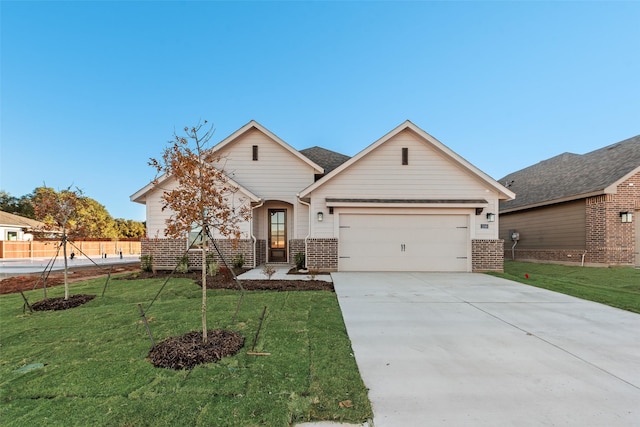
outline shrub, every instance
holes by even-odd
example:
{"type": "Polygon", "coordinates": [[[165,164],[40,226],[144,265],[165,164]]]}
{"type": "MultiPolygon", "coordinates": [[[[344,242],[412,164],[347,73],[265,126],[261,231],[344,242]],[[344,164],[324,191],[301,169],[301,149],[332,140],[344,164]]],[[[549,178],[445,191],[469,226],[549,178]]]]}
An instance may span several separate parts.
{"type": "Polygon", "coordinates": [[[270,280],[274,273],[275,274],[276,273],[276,269],[272,266],[265,264],[263,268],[262,273],[267,276],[269,280],[270,280]]]}
{"type": "Polygon", "coordinates": [[[234,268],[239,269],[243,268],[245,262],[244,257],[245,256],[241,253],[239,253],[235,255],[232,260],[232,264],[234,268]]]}
{"type": "Polygon", "coordinates": [[[149,272],[153,271],[153,256],[151,255],[142,255],[141,258],[141,267],[142,271],[149,272]]]}
{"type": "Polygon", "coordinates": [[[179,262],[176,268],[176,272],[181,273],[187,273],[189,270],[189,259],[187,254],[186,254],[176,260],[179,262]]]}
{"type": "Polygon", "coordinates": [[[207,263],[207,271],[208,275],[213,276],[217,275],[220,269],[219,263],[213,261],[207,263]]]}
{"type": "Polygon", "coordinates": [[[299,252],[295,254],[295,259],[296,269],[299,270],[303,270],[305,266],[305,262],[306,258],[304,253],[303,252],[299,252]]]}

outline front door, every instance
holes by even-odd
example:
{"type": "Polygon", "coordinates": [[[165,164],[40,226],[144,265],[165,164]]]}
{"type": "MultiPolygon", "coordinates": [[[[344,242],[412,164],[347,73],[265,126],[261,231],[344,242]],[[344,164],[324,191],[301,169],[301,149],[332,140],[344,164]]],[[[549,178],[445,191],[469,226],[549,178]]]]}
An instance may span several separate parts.
{"type": "Polygon", "coordinates": [[[268,256],[268,262],[287,262],[287,250],[286,219],[286,209],[268,209],[269,217],[268,256]]]}

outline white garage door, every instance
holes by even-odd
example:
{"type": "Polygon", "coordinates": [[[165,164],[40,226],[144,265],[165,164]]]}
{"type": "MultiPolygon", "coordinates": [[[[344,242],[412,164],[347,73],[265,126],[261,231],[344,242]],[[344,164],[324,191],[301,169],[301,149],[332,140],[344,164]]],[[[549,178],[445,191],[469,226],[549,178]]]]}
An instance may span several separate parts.
{"type": "Polygon", "coordinates": [[[468,221],[468,215],[410,215],[340,214],[339,257],[339,271],[468,271],[470,253],[468,221]]]}

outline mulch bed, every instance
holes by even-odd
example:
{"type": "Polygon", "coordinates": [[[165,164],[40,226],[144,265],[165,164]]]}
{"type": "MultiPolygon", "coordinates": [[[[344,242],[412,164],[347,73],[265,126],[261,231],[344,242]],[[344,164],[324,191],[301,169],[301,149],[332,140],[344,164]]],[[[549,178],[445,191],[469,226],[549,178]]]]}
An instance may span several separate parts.
{"type": "MultiPolygon", "coordinates": [[[[0,294],[7,294],[30,290],[35,288],[42,289],[43,285],[43,280],[38,273],[34,275],[27,275],[11,277],[0,280],[0,294]]],[[[71,268],[68,277],[68,283],[72,283],[77,281],[106,276],[109,272],[108,268],[93,267],[89,268],[71,268]]],[[[55,271],[50,274],[47,279],[47,288],[64,284],[64,273],[61,271],[55,271]]],[[[139,271],[141,266],[135,265],[114,266],[111,272],[112,275],[118,273],[139,271]]]]}
{"type": "Polygon", "coordinates": [[[64,297],[48,298],[41,300],[31,304],[31,308],[36,311],[64,310],[80,306],[90,301],[95,298],[95,295],[82,294],[72,295],[66,301],[64,297]]]}
{"type": "MultiPolygon", "coordinates": [[[[318,280],[272,280],[265,279],[261,280],[239,280],[245,290],[294,291],[305,291],[318,290],[334,292],[333,282],[318,280]]],[[[207,276],[207,289],[229,289],[238,290],[238,286],[227,269],[221,268],[219,273],[215,276],[207,276]]],[[[127,276],[121,277],[121,279],[165,278],[172,273],[169,271],[157,271],[156,273],[150,272],[140,272],[127,276]]],[[[191,279],[200,287],[202,283],[201,271],[191,271],[187,273],[173,273],[173,278],[186,278],[191,279]]]]}
{"type": "Polygon", "coordinates": [[[154,366],[179,370],[184,369],[191,369],[199,364],[219,361],[223,357],[234,355],[244,346],[244,338],[235,332],[227,330],[216,329],[207,331],[207,343],[202,343],[202,332],[193,331],[183,335],[175,337],[171,337],[158,344],[150,351],[148,358],[154,366]]]}

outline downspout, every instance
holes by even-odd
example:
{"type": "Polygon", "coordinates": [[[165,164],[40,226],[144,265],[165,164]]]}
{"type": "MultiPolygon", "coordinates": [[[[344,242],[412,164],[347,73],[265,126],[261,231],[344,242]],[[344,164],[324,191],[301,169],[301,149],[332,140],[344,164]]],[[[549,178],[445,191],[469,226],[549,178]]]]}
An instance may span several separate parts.
{"type": "Polygon", "coordinates": [[[253,232],[253,221],[254,215],[253,213],[254,209],[260,208],[260,207],[264,205],[264,201],[261,199],[259,199],[259,204],[251,208],[250,230],[250,234],[253,241],[253,268],[257,268],[256,257],[256,246],[257,240],[253,232]]]}
{"type": "Polygon", "coordinates": [[[581,258],[581,267],[584,267],[584,262],[585,256],[587,252],[586,250],[582,255],[581,258]]]}
{"type": "Polygon", "coordinates": [[[304,240],[305,250],[305,268],[309,268],[307,267],[308,259],[307,255],[308,253],[308,240],[310,237],[311,224],[312,218],[310,204],[300,199],[299,194],[297,194],[297,198],[298,202],[308,207],[309,215],[308,229],[308,233],[304,240]]]}
{"type": "Polygon", "coordinates": [[[514,240],[514,243],[511,249],[512,251],[512,260],[515,260],[515,248],[518,242],[518,240],[514,240]]]}

